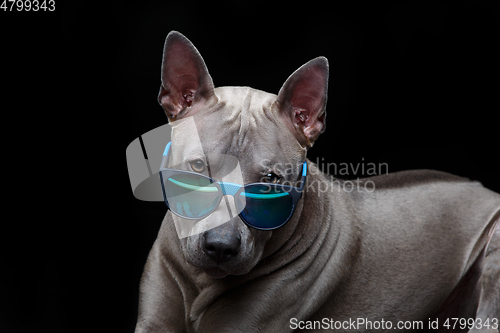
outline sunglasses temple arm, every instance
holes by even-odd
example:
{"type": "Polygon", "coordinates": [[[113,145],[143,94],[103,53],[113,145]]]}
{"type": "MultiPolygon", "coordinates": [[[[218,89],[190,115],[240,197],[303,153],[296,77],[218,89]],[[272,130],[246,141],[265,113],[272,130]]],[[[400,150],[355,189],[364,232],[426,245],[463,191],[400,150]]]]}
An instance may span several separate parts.
{"type": "Polygon", "coordinates": [[[160,168],[166,168],[167,166],[168,159],[170,147],[171,146],[171,142],[169,142],[166,146],[165,150],[163,154],[162,160],[160,168]]]}
{"type": "Polygon", "coordinates": [[[302,174],[300,189],[301,193],[303,191],[305,184],[307,173],[307,162],[305,161],[303,165],[302,174]]]}

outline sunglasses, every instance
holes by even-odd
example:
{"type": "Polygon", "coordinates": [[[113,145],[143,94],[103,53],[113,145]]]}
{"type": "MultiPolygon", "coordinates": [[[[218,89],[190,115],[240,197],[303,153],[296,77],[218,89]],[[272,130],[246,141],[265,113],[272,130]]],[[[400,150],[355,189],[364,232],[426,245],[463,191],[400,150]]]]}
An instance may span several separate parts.
{"type": "Polygon", "coordinates": [[[262,183],[253,183],[242,186],[238,184],[227,182],[218,182],[207,176],[193,172],[166,168],[171,143],[169,141],[163,155],[162,167],[160,169],[160,179],[165,203],[172,213],[185,219],[196,220],[202,219],[208,216],[217,209],[224,195],[230,195],[234,197],[234,201],[240,217],[249,227],[261,230],[271,230],[279,228],[290,220],[301,197],[307,174],[307,161],[303,162],[300,188],[280,184],[262,183]]]}

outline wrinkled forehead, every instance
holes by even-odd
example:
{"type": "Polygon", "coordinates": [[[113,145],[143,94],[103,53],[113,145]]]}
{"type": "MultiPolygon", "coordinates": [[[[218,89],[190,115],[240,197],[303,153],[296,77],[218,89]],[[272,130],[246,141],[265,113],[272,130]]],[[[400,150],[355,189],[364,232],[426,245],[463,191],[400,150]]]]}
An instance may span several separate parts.
{"type": "Polygon", "coordinates": [[[305,151],[272,108],[272,104],[277,96],[246,87],[225,87],[215,89],[219,100],[216,105],[201,110],[192,116],[173,122],[172,141],[173,145],[172,158],[178,164],[187,159],[200,158],[207,158],[210,164],[230,167],[239,162],[242,168],[250,173],[254,172],[264,163],[300,163],[305,157],[305,151]]]}

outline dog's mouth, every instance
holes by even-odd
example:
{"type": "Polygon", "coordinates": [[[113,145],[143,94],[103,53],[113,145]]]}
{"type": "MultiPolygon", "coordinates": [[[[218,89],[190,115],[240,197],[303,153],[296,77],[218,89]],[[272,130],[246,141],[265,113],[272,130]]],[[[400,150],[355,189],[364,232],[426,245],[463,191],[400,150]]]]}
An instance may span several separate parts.
{"type": "Polygon", "coordinates": [[[256,242],[254,238],[250,236],[248,231],[240,231],[232,224],[227,223],[199,234],[184,238],[181,243],[186,261],[193,266],[201,270],[212,278],[221,279],[229,275],[238,276],[246,274],[258,263],[262,252],[261,246],[261,242],[256,242]]]}
{"type": "Polygon", "coordinates": [[[222,269],[218,267],[211,267],[213,268],[209,268],[203,269],[205,273],[211,277],[219,279],[223,278],[228,275],[228,273],[222,269]]]}

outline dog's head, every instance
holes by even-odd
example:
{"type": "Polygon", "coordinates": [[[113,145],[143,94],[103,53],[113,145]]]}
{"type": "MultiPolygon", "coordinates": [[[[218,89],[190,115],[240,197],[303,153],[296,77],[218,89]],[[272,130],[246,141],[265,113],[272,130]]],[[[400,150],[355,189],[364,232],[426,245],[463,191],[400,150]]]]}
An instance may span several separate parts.
{"type": "MultiPolygon", "coordinates": [[[[179,169],[202,173],[210,172],[210,176],[215,179],[228,175],[237,165],[241,180],[245,184],[259,182],[299,182],[301,169],[307,150],[325,129],[328,74],[327,58],[319,57],[308,62],[293,73],[286,81],[277,95],[246,87],[225,87],[215,88],[202,57],[190,41],[178,32],[171,32],[165,40],[161,78],[162,83],[158,99],[174,129],[172,137],[173,147],[169,163],[179,169]],[[232,156],[237,163],[228,163],[226,156],[232,156]],[[184,125],[190,123],[191,127],[184,125]]],[[[239,275],[248,273],[262,258],[277,250],[295,230],[301,214],[302,202],[301,198],[291,219],[281,228],[271,231],[256,230],[243,223],[230,200],[222,200],[219,208],[208,219],[200,221],[193,229],[199,230],[181,239],[181,246],[186,259],[189,263],[204,270],[208,275],[221,278],[228,274],[239,275]]],[[[178,225],[187,222],[178,216],[173,216],[174,222],[178,225]]]]}

